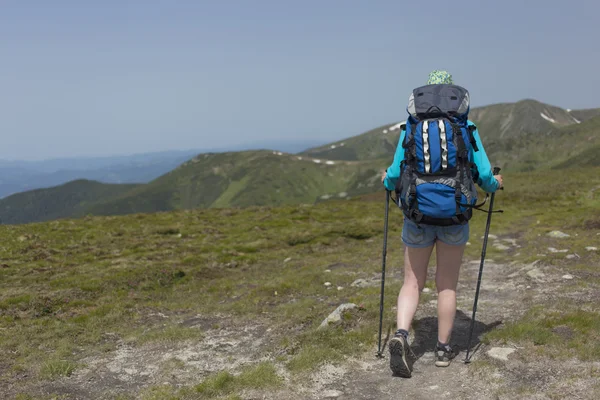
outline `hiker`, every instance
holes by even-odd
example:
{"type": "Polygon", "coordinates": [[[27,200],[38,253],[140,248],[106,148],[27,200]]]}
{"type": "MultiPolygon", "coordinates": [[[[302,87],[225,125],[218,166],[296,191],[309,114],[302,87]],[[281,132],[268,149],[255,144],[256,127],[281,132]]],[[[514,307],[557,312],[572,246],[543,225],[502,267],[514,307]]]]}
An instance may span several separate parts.
{"type": "Polygon", "coordinates": [[[388,191],[394,191],[404,215],[402,238],[405,245],[404,258],[404,282],[398,297],[397,310],[397,331],[389,343],[390,367],[395,375],[409,378],[412,373],[412,365],[416,358],[409,345],[409,331],[426,281],[428,264],[434,247],[436,247],[437,267],[435,279],[438,296],[438,340],[435,351],[435,366],[447,367],[457,353],[449,344],[456,311],[456,290],[463,253],[469,237],[469,222],[477,196],[475,182],[487,193],[492,193],[503,186],[502,175],[494,176],[476,127],[468,118],[469,104],[469,95],[466,90],[453,84],[452,76],[447,71],[432,71],[425,87],[414,89],[407,108],[410,115],[402,131],[392,165],[383,173],[382,182],[388,191]]]}

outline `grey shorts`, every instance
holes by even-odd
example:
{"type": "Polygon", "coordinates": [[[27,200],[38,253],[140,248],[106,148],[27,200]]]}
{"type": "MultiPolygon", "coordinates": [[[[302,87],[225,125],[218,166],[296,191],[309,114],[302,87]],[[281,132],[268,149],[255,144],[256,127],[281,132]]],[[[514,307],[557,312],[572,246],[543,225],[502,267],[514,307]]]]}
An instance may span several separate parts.
{"type": "Polygon", "coordinates": [[[413,222],[405,218],[402,233],[402,240],[406,246],[416,248],[423,248],[431,246],[438,240],[449,245],[465,245],[469,238],[469,225],[437,226],[422,224],[418,226],[413,222]]]}

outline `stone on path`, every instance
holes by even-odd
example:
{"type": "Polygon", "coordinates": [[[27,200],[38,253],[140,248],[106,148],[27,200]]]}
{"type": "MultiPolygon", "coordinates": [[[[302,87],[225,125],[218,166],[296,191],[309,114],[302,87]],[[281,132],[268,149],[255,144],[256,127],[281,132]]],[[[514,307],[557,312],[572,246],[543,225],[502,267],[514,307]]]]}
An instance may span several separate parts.
{"type": "Polygon", "coordinates": [[[548,233],[547,236],[555,238],[565,238],[570,237],[570,235],[562,232],[560,231],[552,231],[548,233]]]}
{"type": "Polygon", "coordinates": [[[367,281],[364,279],[358,279],[351,283],[352,288],[353,287],[360,287],[358,288],[366,287],[370,286],[368,281],[367,281]]]}
{"type": "Polygon", "coordinates": [[[336,390],[328,390],[324,392],[323,393],[322,395],[324,399],[329,399],[338,398],[343,395],[343,392],[336,390]]]}
{"type": "Polygon", "coordinates": [[[589,246],[585,248],[588,251],[595,251],[599,250],[597,248],[592,246],[589,246]]]}
{"type": "Polygon", "coordinates": [[[337,308],[323,321],[319,327],[320,328],[325,328],[331,323],[335,323],[341,321],[341,316],[344,311],[352,309],[356,307],[357,307],[357,305],[353,303],[344,303],[337,308]]]}
{"type": "Polygon", "coordinates": [[[513,348],[493,347],[487,353],[490,357],[503,361],[508,361],[508,356],[514,352],[517,351],[513,348]]]}
{"type": "Polygon", "coordinates": [[[550,251],[552,253],[564,253],[568,252],[568,249],[563,249],[559,250],[555,248],[551,247],[548,247],[548,251],[550,251]]]}
{"type": "Polygon", "coordinates": [[[325,281],[324,286],[329,287],[332,285],[331,282],[326,282],[325,281]]]}
{"type": "Polygon", "coordinates": [[[515,278],[522,275],[523,272],[528,271],[534,268],[540,261],[541,260],[537,260],[533,262],[524,266],[524,267],[512,273],[507,276],[509,278],[515,278]]]}
{"type": "Polygon", "coordinates": [[[495,242],[493,245],[493,247],[499,250],[509,250],[510,248],[510,247],[498,242],[495,242]]]}
{"type": "Polygon", "coordinates": [[[545,276],[545,275],[542,271],[537,268],[535,268],[527,272],[527,276],[528,276],[531,278],[539,280],[543,279],[545,276]]]}
{"type": "MultiPolygon", "coordinates": [[[[497,236],[493,234],[489,234],[488,236],[488,240],[489,239],[495,240],[499,238],[497,236]]],[[[484,239],[484,236],[481,236],[481,239],[484,239]]]]}
{"type": "Polygon", "coordinates": [[[562,276],[562,278],[568,280],[572,280],[574,278],[573,275],[570,274],[566,274],[562,276]]]}

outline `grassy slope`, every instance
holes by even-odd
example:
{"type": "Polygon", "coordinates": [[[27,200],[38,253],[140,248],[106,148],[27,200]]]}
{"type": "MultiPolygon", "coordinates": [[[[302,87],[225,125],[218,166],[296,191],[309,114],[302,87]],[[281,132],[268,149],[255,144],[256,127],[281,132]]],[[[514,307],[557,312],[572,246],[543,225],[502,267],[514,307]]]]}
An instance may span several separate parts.
{"type": "Polygon", "coordinates": [[[497,104],[483,107],[475,108],[470,112],[470,119],[477,124],[478,128],[484,132],[494,132],[493,136],[499,140],[518,137],[531,133],[546,133],[558,127],[566,126],[575,123],[572,117],[566,110],[539,102],[534,100],[525,100],[514,103],[497,104]],[[542,113],[556,121],[556,123],[552,123],[541,116],[542,113]]]}
{"type": "Polygon", "coordinates": [[[528,141],[524,142],[528,152],[518,159],[511,162],[512,169],[527,170],[545,168],[549,167],[558,168],[573,166],[600,165],[600,117],[595,117],[580,124],[570,125],[542,136],[531,136],[528,141]]]}
{"type": "Polygon", "coordinates": [[[81,216],[85,214],[89,205],[103,198],[110,198],[129,191],[137,186],[133,184],[124,185],[114,184],[107,184],[85,180],[76,180],[60,186],[46,189],[39,189],[13,195],[0,200],[0,219],[4,224],[21,223],[49,220],[66,217],[81,216]]]}
{"type": "MultiPolygon", "coordinates": [[[[497,104],[471,109],[470,117],[479,127],[487,148],[492,155],[507,150],[512,150],[520,148],[516,144],[521,137],[530,134],[545,134],[558,128],[576,123],[572,115],[563,109],[532,100],[524,100],[516,103],[497,104]],[[557,122],[553,123],[541,117],[542,113],[557,122]]],[[[393,157],[398,139],[399,130],[382,133],[393,124],[382,126],[359,135],[312,149],[307,150],[302,154],[334,160],[360,160],[393,157]],[[344,143],[343,147],[339,146],[344,143]]],[[[572,112],[584,119],[588,119],[597,110],[576,110],[572,112]]]]}
{"type": "Polygon", "coordinates": [[[51,219],[67,216],[80,216],[85,214],[104,215],[120,215],[134,213],[143,213],[196,208],[313,203],[323,197],[338,196],[341,192],[351,196],[372,191],[379,187],[377,180],[387,161],[371,160],[359,162],[336,162],[331,166],[323,160],[319,163],[307,158],[289,154],[276,155],[271,151],[248,151],[227,153],[203,154],[148,184],[136,186],[116,186],[93,183],[90,188],[80,181],[50,189],[18,194],[0,201],[0,210],[4,210],[5,223],[19,223],[51,219]],[[47,211],[47,204],[56,204],[58,210],[47,211]],[[27,208],[20,208],[22,204],[29,204],[27,208]]]}
{"type": "Polygon", "coordinates": [[[570,113],[573,117],[582,122],[592,118],[600,116],[600,108],[595,108],[593,109],[588,109],[572,110],[570,113]]]}
{"type": "MultiPolygon", "coordinates": [[[[570,113],[562,109],[532,100],[524,100],[516,103],[498,104],[473,109],[470,114],[470,119],[476,123],[489,157],[496,165],[515,170],[530,170],[534,168],[542,168],[565,163],[569,158],[573,158],[576,165],[597,163],[597,157],[594,157],[594,150],[590,148],[598,145],[600,139],[598,117],[594,117],[598,110],[575,110],[570,113]],[[543,118],[541,113],[553,119],[555,124],[543,118]],[[583,123],[578,125],[574,119],[576,114],[583,123]]],[[[391,125],[386,125],[346,140],[306,151],[305,154],[332,159],[342,158],[363,159],[368,157],[385,159],[384,164],[392,158],[398,139],[398,130],[384,135],[383,131],[391,125]],[[345,146],[339,147],[342,142],[345,146]],[[330,145],[336,146],[333,150],[330,145]]],[[[564,165],[571,165],[570,161],[564,165]]]]}
{"type": "MultiPolygon", "coordinates": [[[[341,359],[374,344],[378,315],[379,287],[355,288],[349,285],[356,278],[380,273],[382,229],[382,192],[367,198],[296,207],[197,210],[116,217],[90,217],[21,226],[0,226],[0,351],[11,356],[0,360],[0,380],[27,393],[30,383],[46,384],[83,367],[80,360],[93,354],[98,356],[116,350],[117,341],[107,339],[106,332],[133,347],[163,342],[172,345],[185,340],[199,340],[204,334],[203,328],[187,326],[181,322],[197,316],[199,304],[205,319],[231,314],[241,327],[261,321],[273,329],[269,341],[270,354],[277,354],[277,362],[298,380],[322,363],[341,359]],[[315,328],[334,307],[347,300],[364,306],[347,318],[341,327],[322,333],[315,328]],[[327,280],[344,287],[343,291],[329,290],[322,284],[327,280]],[[170,317],[166,319],[148,317],[157,313],[170,317]]],[[[565,354],[563,341],[556,340],[551,328],[567,318],[599,321],[595,303],[568,301],[569,292],[600,284],[600,253],[586,252],[582,247],[598,241],[600,192],[591,190],[600,184],[600,169],[510,174],[506,175],[507,189],[498,195],[497,205],[506,211],[494,218],[494,234],[519,237],[524,246],[514,260],[524,262],[533,260],[549,246],[559,246],[544,234],[556,228],[571,233],[571,238],[561,239],[560,246],[567,246],[582,257],[565,264],[564,254],[549,255],[544,261],[549,266],[586,275],[585,281],[573,281],[544,306],[553,319],[545,320],[542,312],[488,336],[493,343],[505,341],[526,345],[537,339],[539,346],[532,350],[519,350],[522,358],[541,355],[558,358],[600,356],[600,338],[594,329],[575,330],[565,354]],[[532,323],[539,323],[543,340],[526,334],[532,323]]],[[[236,379],[226,373],[188,383],[188,389],[161,385],[159,398],[207,398],[242,391],[246,384],[254,388],[256,371],[244,369],[236,379]]],[[[467,258],[477,258],[485,217],[478,215],[472,223],[472,246],[467,247],[467,258]]],[[[268,363],[257,367],[275,386],[278,381],[274,366],[268,363]]],[[[398,211],[391,212],[390,238],[397,238],[400,232],[398,211]]],[[[390,244],[388,258],[398,260],[401,248],[390,244]]],[[[506,256],[500,249],[488,248],[488,257],[498,259],[506,256]]],[[[389,281],[389,293],[398,292],[398,282],[389,281]]],[[[391,310],[395,296],[388,296],[386,308],[391,310]]],[[[423,303],[432,299],[424,294],[423,303]]]]}
{"type": "Polygon", "coordinates": [[[166,175],[148,184],[125,194],[116,199],[91,208],[90,211],[96,214],[124,214],[134,212],[145,212],[196,208],[307,203],[313,203],[322,195],[344,192],[358,193],[362,190],[356,178],[367,176],[374,178],[382,168],[379,161],[369,161],[361,163],[338,162],[333,165],[327,165],[324,161],[319,163],[290,154],[277,155],[270,151],[251,151],[249,152],[209,154],[201,155],[166,175]]]}
{"type": "Polygon", "coordinates": [[[567,168],[575,165],[582,166],[600,166],[600,144],[596,139],[596,143],[591,145],[587,148],[579,153],[572,156],[567,159],[566,160],[555,165],[553,168],[567,168]]]}
{"type": "Polygon", "coordinates": [[[381,126],[364,133],[339,141],[322,146],[306,150],[301,155],[332,160],[365,160],[393,156],[399,137],[399,130],[384,133],[383,131],[396,124],[390,124],[381,126]]]}

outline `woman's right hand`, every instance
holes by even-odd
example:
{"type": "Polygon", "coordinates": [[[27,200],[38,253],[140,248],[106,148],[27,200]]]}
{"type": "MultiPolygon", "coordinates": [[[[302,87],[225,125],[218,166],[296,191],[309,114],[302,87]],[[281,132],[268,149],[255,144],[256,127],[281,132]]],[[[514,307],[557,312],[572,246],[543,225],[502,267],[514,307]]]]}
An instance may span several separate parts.
{"type": "Polygon", "coordinates": [[[494,178],[497,180],[498,184],[498,189],[504,188],[503,187],[503,179],[502,175],[494,175],[494,178]]]}

